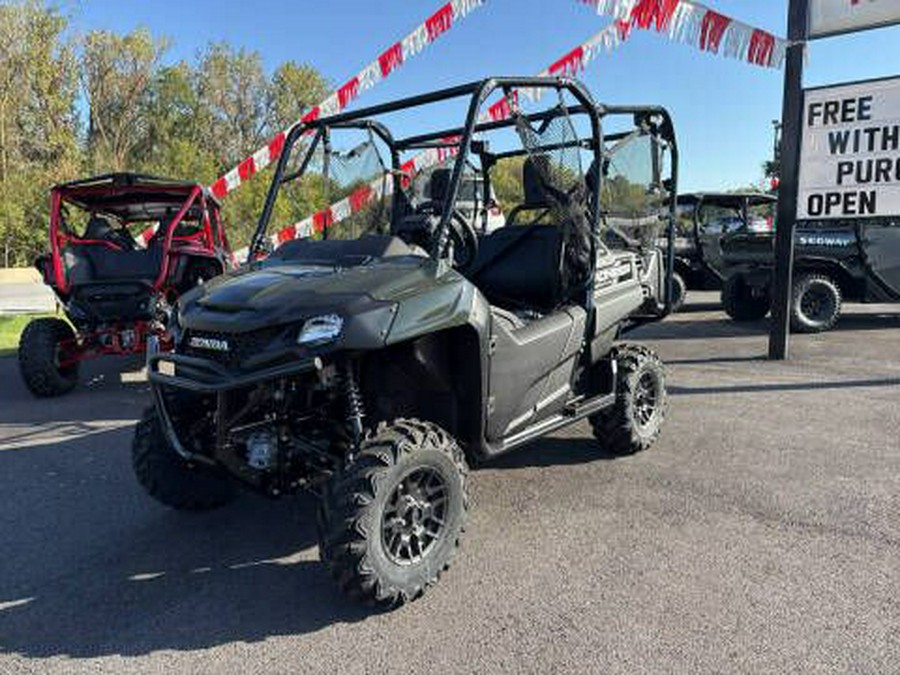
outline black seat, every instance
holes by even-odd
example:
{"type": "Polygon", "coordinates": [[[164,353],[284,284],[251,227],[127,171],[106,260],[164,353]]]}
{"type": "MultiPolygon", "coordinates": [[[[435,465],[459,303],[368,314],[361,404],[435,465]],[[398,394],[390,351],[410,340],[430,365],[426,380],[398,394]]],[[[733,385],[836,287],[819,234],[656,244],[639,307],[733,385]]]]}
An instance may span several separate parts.
{"type": "Polygon", "coordinates": [[[564,299],[562,270],[564,245],[561,229],[554,225],[524,225],[501,228],[481,239],[478,256],[470,268],[469,278],[493,305],[508,309],[531,309],[542,312],[549,312],[559,306],[564,299]]]}
{"type": "Polygon", "coordinates": [[[112,226],[107,219],[96,214],[91,214],[85,230],[84,239],[96,241],[111,241],[113,230],[112,226]]]}
{"type": "Polygon", "coordinates": [[[523,167],[523,203],[510,210],[506,225],[481,239],[478,256],[469,267],[467,275],[492,304],[507,309],[529,309],[548,313],[568,301],[564,274],[565,246],[564,229],[570,225],[566,222],[555,222],[551,224],[519,224],[527,212],[542,211],[526,220],[530,223],[540,220],[552,207],[551,197],[554,193],[552,187],[546,185],[547,167],[539,165],[548,161],[544,155],[526,158],[523,167]]]}
{"type": "Polygon", "coordinates": [[[145,250],[117,251],[95,244],[77,244],[67,247],[63,254],[63,262],[67,270],[67,278],[74,285],[98,282],[107,282],[125,280],[155,280],[160,271],[162,259],[162,249],[156,246],[145,250]]]}
{"type": "Polygon", "coordinates": [[[451,169],[447,168],[440,168],[434,170],[429,180],[428,191],[428,198],[435,202],[443,203],[449,191],[450,180],[452,175],[451,169]]]}
{"type": "Polygon", "coordinates": [[[68,281],[74,286],[109,282],[132,281],[152,282],[158,277],[162,263],[162,249],[158,246],[152,245],[145,249],[138,249],[131,235],[123,228],[115,229],[108,219],[94,213],[89,220],[82,239],[74,239],[65,248],[62,255],[68,281]]]}
{"type": "Polygon", "coordinates": [[[84,239],[90,242],[95,242],[104,241],[112,244],[119,249],[125,251],[135,251],[136,245],[133,238],[126,229],[114,227],[105,217],[96,214],[92,214],[85,229],[84,239]]]}
{"type": "Polygon", "coordinates": [[[548,161],[547,156],[540,155],[533,157],[529,157],[524,161],[522,169],[523,173],[523,203],[514,207],[509,213],[507,220],[507,226],[520,224],[523,213],[531,211],[543,211],[532,217],[530,222],[537,222],[551,208],[550,193],[544,178],[547,172],[547,167],[540,164],[546,165],[548,161]]]}
{"type": "Polygon", "coordinates": [[[107,281],[140,279],[145,280],[155,280],[159,274],[162,262],[162,247],[150,247],[149,249],[117,252],[111,251],[107,252],[91,251],[97,280],[107,281]]]}
{"type": "Polygon", "coordinates": [[[74,312],[84,320],[94,323],[102,323],[112,320],[127,321],[148,319],[151,314],[150,298],[154,283],[160,271],[162,260],[162,250],[160,246],[145,250],[115,251],[99,244],[74,244],[66,247],[63,257],[67,278],[71,287],[71,306],[74,312]]]}

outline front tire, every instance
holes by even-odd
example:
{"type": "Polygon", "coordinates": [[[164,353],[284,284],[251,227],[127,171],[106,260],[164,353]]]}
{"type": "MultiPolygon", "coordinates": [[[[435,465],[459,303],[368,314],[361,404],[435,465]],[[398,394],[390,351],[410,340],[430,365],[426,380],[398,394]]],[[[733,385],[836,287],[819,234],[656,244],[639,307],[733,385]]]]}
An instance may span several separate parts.
{"type": "Polygon", "coordinates": [[[422,595],[449,566],[465,523],[468,502],[466,480],[468,470],[461,448],[448,433],[430,422],[402,419],[380,425],[363,443],[355,460],[333,477],[325,492],[319,512],[319,552],[342,592],[367,605],[383,608],[396,608],[422,595]]]}
{"type": "Polygon", "coordinates": [[[136,428],[132,446],[132,463],[135,476],[146,492],[157,501],[175,510],[205,511],[221,507],[234,499],[237,493],[236,486],[225,476],[214,473],[210,468],[191,465],[178,455],[165,436],[159,414],[154,406],[146,409],[136,428]]]}
{"type": "Polygon", "coordinates": [[[666,416],[668,404],[665,370],[661,360],[652,350],[640,345],[627,344],[614,347],[610,355],[617,365],[617,371],[615,387],[616,401],[614,405],[593,415],[589,419],[594,435],[604,449],[615,455],[622,456],[631,455],[649,449],[659,437],[666,416]]]}
{"type": "Polygon", "coordinates": [[[30,322],[21,335],[18,351],[18,358],[21,375],[28,390],[36,397],[45,398],[60,396],[69,392],[76,386],[78,379],[78,362],[60,366],[61,345],[68,343],[74,345],[76,337],[72,327],[66,322],[57,318],[39,318],[30,322]]]}
{"type": "Polygon", "coordinates": [[[833,328],[840,315],[842,303],[842,295],[839,287],[830,276],[819,274],[802,274],[793,282],[791,302],[791,322],[792,330],[799,333],[818,333],[827,331],[833,328]]]}
{"type": "Polygon", "coordinates": [[[740,322],[760,320],[770,312],[770,300],[767,294],[755,295],[752,288],[741,274],[731,275],[725,282],[721,294],[722,305],[726,313],[734,320],[740,322]]]}

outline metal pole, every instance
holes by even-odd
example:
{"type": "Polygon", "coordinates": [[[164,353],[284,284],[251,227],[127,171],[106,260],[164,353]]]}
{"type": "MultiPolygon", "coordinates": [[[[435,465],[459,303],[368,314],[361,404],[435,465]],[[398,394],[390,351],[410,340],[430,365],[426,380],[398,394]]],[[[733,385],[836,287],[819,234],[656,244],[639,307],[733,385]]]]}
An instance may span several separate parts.
{"type": "Polygon", "coordinates": [[[790,0],[788,23],[788,38],[793,44],[787,49],[782,116],[781,160],[781,179],[779,187],[777,226],[775,244],[775,266],[772,290],[772,317],[769,348],[769,358],[773,360],[785,360],[788,355],[790,304],[793,264],[793,245],[798,199],[799,167],[803,116],[803,73],[805,45],[809,21],[809,0],[790,0]]]}
{"type": "Polygon", "coordinates": [[[773,159],[774,167],[779,168],[779,178],[780,176],[781,143],[781,120],[773,120],[773,159]]]}

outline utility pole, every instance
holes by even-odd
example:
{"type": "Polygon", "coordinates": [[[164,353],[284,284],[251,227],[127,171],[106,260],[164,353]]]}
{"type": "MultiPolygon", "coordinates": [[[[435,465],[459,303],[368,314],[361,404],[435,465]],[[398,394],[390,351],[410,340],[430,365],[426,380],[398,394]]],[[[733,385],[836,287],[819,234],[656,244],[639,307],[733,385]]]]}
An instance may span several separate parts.
{"type": "Polygon", "coordinates": [[[809,24],[809,0],[790,0],[788,22],[788,38],[792,44],[787,48],[781,128],[780,158],[781,162],[775,250],[775,262],[774,281],[772,288],[772,317],[768,357],[773,360],[785,360],[788,353],[791,288],[792,282],[794,238],[798,200],[799,168],[803,115],[803,73],[806,43],[809,24]]]}
{"type": "Polygon", "coordinates": [[[775,166],[779,166],[781,157],[781,138],[782,124],[780,120],[772,120],[773,130],[773,162],[775,166]]]}

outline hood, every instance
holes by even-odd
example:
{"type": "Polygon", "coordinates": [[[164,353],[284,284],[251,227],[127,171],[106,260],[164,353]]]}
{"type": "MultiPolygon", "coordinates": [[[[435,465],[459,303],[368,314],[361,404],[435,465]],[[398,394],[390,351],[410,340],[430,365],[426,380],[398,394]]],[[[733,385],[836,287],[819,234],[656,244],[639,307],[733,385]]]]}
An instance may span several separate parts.
{"type": "Polygon", "coordinates": [[[416,297],[450,281],[460,281],[461,277],[447,267],[428,258],[404,257],[375,261],[369,264],[345,268],[317,265],[279,264],[257,268],[245,268],[219,277],[182,298],[179,319],[182,328],[194,330],[239,333],[299,322],[311,316],[334,313],[348,318],[376,314],[389,314],[406,298],[416,297]]]}

